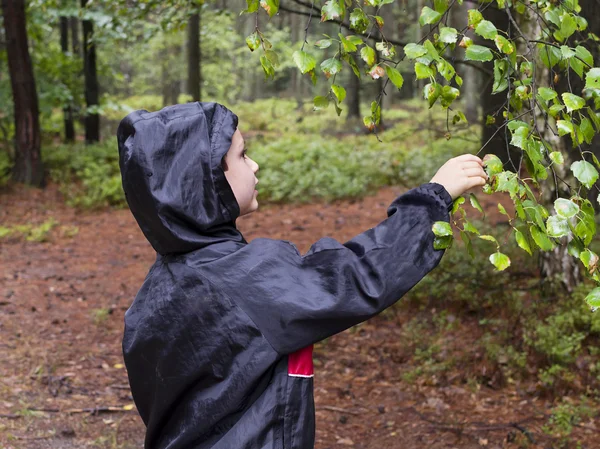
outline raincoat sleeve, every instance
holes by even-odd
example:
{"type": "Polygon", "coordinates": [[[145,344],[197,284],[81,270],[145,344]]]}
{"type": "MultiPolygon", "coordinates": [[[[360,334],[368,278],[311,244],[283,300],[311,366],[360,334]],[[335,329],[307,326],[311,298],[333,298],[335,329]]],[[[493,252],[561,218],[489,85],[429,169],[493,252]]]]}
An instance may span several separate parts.
{"type": "Polygon", "coordinates": [[[388,207],[388,217],[378,225],[342,244],[331,238],[324,238],[315,243],[304,257],[293,246],[285,241],[257,239],[247,245],[244,260],[236,261],[231,280],[239,276],[241,283],[224,281],[229,287],[229,295],[251,318],[276,351],[282,354],[288,354],[342,331],[379,313],[397,301],[441,261],[443,251],[434,249],[432,226],[435,221],[448,221],[452,200],[445,188],[437,183],[426,183],[400,196],[388,207]]]}

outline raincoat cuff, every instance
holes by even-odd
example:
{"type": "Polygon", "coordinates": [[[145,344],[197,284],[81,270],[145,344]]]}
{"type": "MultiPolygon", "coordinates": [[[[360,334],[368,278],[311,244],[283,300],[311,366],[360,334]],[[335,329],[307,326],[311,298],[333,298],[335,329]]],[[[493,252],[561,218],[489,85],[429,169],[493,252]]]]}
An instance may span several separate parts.
{"type": "Polygon", "coordinates": [[[452,208],[454,202],[451,197],[451,196],[443,185],[433,182],[425,183],[420,186],[424,192],[428,193],[435,197],[440,206],[445,208],[445,210],[449,212],[452,208]]]}

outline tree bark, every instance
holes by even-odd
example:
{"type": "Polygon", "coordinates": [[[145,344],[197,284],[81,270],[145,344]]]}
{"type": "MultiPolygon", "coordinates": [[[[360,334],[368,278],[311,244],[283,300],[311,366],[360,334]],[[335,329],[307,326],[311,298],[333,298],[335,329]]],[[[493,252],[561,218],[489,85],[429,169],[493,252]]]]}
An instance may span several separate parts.
{"type": "Polygon", "coordinates": [[[200,11],[198,8],[198,12],[192,15],[188,23],[188,40],[187,44],[188,60],[188,92],[192,97],[194,101],[201,101],[201,64],[200,29],[200,11]]]}
{"type": "MultiPolygon", "coordinates": [[[[93,36],[93,22],[90,20],[83,20],[83,44],[84,64],[85,90],[86,106],[89,108],[98,106],[99,102],[99,87],[97,75],[96,58],[95,43],[92,42],[93,36]]],[[[85,119],[85,134],[86,144],[100,141],[100,114],[87,112],[85,119]]],[[[89,0],[81,0],[81,7],[85,8],[89,0]]]]}
{"type": "MultiPolygon", "coordinates": [[[[582,268],[578,260],[568,254],[566,245],[560,245],[551,252],[541,252],[539,264],[543,279],[558,279],[569,293],[583,280],[582,268]]],[[[551,143],[553,150],[562,152],[566,162],[561,166],[555,165],[554,168],[558,176],[571,185],[575,185],[575,180],[569,168],[574,160],[574,155],[579,153],[571,148],[571,143],[568,137],[556,137],[548,128],[545,122],[542,122],[544,126],[544,138],[551,143]]],[[[585,33],[600,34],[600,21],[594,19],[600,12],[600,6],[596,0],[584,0],[580,2],[581,10],[580,15],[589,21],[585,33]]],[[[571,92],[581,97],[585,82],[570,70],[568,74],[561,73],[559,82],[553,86],[558,93],[571,92]]],[[[551,206],[557,196],[570,198],[572,194],[565,185],[559,181],[557,193],[556,188],[547,188],[543,196],[547,208],[551,206]]],[[[554,74],[539,62],[537,66],[543,68],[539,72],[537,78],[541,86],[548,86],[554,74]]],[[[600,50],[597,45],[586,45],[596,62],[600,56],[600,50]]],[[[590,150],[598,155],[598,135],[590,148],[587,144],[582,145],[583,150],[590,150]]],[[[594,205],[597,191],[590,192],[592,198],[588,198],[594,205]]]]}
{"type": "Polygon", "coordinates": [[[42,188],[44,184],[44,171],[41,157],[40,140],[39,107],[34,75],[28,47],[26,24],[25,4],[24,0],[2,0],[3,19],[6,38],[8,63],[14,104],[15,128],[15,163],[12,174],[13,180],[42,188]]]}
{"type": "MultiPolygon", "coordinates": [[[[69,104],[63,108],[64,121],[65,131],[65,142],[73,142],[75,138],[75,134],[73,117],[71,101],[69,104]]],[[[69,52],[69,19],[66,17],[60,17],[60,34],[61,50],[66,56],[69,52]]]]}
{"type": "MultiPolygon", "coordinates": [[[[480,91],[480,95],[482,110],[483,129],[482,136],[482,145],[487,143],[484,152],[494,154],[500,158],[507,169],[516,171],[516,168],[510,165],[510,161],[518,157],[518,152],[509,148],[506,142],[504,131],[496,132],[499,126],[503,122],[502,113],[503,106],[506,101],[506,91],[498,94],[492,94],[493,76],[488,76],[481,80],[480,91]],[[485,125],[487,115],[495,116],[497,123],[490,125],[485,125]]],[[[505,11],[499,9],[495,6],[491,6],[485,10],[483,14],[485,19],[491,21],[495,25],[498,30],[509,31],[509,18],[505,11]]],[[[474,42],[480,45],[485,45],[485,41],[479,37],[475,37],[474,42]]],[[[487,63],[487,68],[492,68],[491,63],[487,63]]]]}
{"type": "MultiPolygon", "coordinates": [[[[360,79],[358,79],[352,71],[349,75],[350,78],[347,93],[347,98],[348,112],[346,117],[347,121],[353,121],[361,118],[360,107],[360,86],[361,84],[360,79]]],[[[360,68],[360,61],[357,61],[358,63],[360,68]]]]}
{"type": "Polygon", "coordinates": [[[81,57],[81,52],[79,34],[79,21],[77,17],[70,17],[69,22],[71,31],[72,51],[75,56],[81,57]]]}

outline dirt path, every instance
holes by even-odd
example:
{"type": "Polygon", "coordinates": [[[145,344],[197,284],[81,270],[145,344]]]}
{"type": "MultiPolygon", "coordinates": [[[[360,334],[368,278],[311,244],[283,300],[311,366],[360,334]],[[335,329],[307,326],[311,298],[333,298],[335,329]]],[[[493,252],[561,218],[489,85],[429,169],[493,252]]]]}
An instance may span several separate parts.
{"type": "MultiPolygon", "coordinates": [[[[142,448],[144,427],[133,408],[121,355],[122,319],[155,256],[127,209],[80,213],[61,204],[60,196],[53,187],[44,191],[12,192],[0,194],[0,224],[4,226],[28,223],[42,223],[52,216],[60,224],[49,233],[50,241],[39,243],[17,238],[0,240],[0,448],[142,448]],[[100,408],[96,415],[80,410],[100,408]],[[64,226],[78,226],[76,236],[73,230],[64,226]]],[[[397,313],[379,317],[317,345],[315,356],[316,371],[317,449],[338,448],[376,449],[449,448],[516,448],[526,441],[525,428],[536,442],[545,441],[540,429],[545,404],[510,388],[499,391],[474,388],[449,380],[444,386],[404,383],[400,375],[408,360],[403,355],[401,325],[410,318],[397,313]],[[526,420],[519,427],[509,424],[526,420]]],[[[343,241],[381,221],[387,207],[399,191],[389,187],[363,200],[299,206],[271,206],[240,220],[239,226],[249,240],[258,236],[291,240],[304,252],[321,236],[328,235],[343,241]]],[[[528,448],[546,447],[531,443],[528,448]]]]}

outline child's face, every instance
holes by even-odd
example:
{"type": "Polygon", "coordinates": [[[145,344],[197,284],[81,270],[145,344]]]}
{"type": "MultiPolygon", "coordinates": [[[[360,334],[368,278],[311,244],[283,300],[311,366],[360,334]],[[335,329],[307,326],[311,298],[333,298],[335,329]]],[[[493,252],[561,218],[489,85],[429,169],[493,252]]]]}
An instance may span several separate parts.
{"type": "Polygon", "coordinates": [[[259,169],[259,165],[247,156],[245,148],[245,144],[239,129],[234,132],[231,146],[224,159],[226,165],[225,176],[231,187],[240,208],[240,216],[253,212],[258,208],[257,196],[258,192],[255,188],[258,181],[255,175],[259,169]]]}

